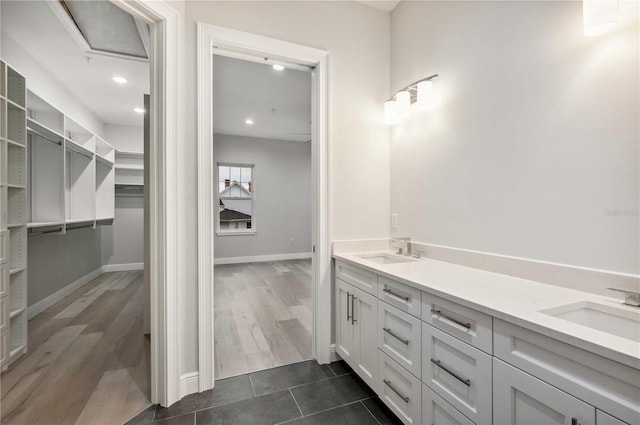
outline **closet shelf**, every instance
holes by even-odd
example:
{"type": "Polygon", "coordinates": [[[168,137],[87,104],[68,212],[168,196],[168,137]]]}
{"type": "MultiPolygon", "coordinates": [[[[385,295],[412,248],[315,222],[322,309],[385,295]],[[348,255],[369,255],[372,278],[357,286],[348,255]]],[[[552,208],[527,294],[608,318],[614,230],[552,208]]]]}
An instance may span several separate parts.
{"type": "Polygon", "coordinates": [[[125,164],[116,164],[115,167],[118,170],[129,170],[140,171],[144,171],[144,167],[143,165],[125,164]]]}
{"type": "Polygon", "coordinates": [[[35,133],[40,132],[44,132],[47,137],[46,133],[51,133],[54,137],[64,138],[64,135],[57,131],[42,123],[37,120],[27,116],[27,130],[35,132],[35,133]]]}
{"type": "Polygon", "coordinates": [[[26,223],[8,223],[7,226],[7,228],[12,228],[21,227],[25,226],[26,223]]]}
{"type": "Polygon", "coordinates": [[[11,311],[9,315],[9,318],[12,319],[17,316],[24,312],[26,309],[25,307],[21,307],[11,311]]]}
{"type": "Polygon", "coordinates": [[[6,142],[10,145],[20,148],[26,148],[26,146],[25,145],[15,141],[4,138],[2,138],[0,139],[6,142]]]}
{"type": "Polygon", "coordinates": [[[15,267],[17,268],[10,269],[9,274],[12,275],[21,272],[25,270],[25,267],[15,267]]]}
{"type": "Polygon", "coordinates": [[[11,349],[9,356],[10,361],[16,357],[16,356],[21,355],[24,351],[26,347],[26,345],[25,344],[21,344],[21,345],[13,349],[11,349]]]}
{"type": "Polygon", "coordinates": [[[96,154],[96,160],[101,163],[109,167],[113,167],[114,165],[113,161],[110,160],[104,157],[99,154],[96,154]]]}
{"type": "Polygon", "coordinates": [[[68,224],[77,224],[94,222],[96,220],[93,218],[85,218],[83,219],[75,219],[65,220],[65,223],[68,224]]]}
{"type": "Polygon", "coordinates": [[[14,101],[8,98],[9,97],[4,97],[4,100],[10,105],[11,105],[16,108],[25,112],[26,112],[26,108],[25,107],[18,104],[14,101]]]}
{"type": "Polygon", "coordinates": [[[26,189],[26,185],[12,184],[8,184],[6,185],[8,188],[19,189],[26,189]]]}
{"type": "Polygon", "coordinates": [[[32,223],[27,223],[27,228],[38,228],[42,227],[59,226],[64,225],[64,222],[30,222],[32,223]]]}
{"type": "Polygon", "coordinates": [[[90,150],[68,138],[65,138],[66,143],[65,144],[65,148],[68,150],[73,151],[73,152],[84,156],[90,159],[92,159],[94,154],[94,152],[90,150]]]}

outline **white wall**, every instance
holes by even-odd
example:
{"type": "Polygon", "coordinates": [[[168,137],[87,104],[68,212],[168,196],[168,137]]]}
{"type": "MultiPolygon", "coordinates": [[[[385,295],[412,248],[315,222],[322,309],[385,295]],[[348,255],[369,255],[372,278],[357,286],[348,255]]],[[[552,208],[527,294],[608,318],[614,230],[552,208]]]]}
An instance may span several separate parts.
{"type": "Polygon", "coordinates": [[[255,191],[253,226],[257,231],[255,235],[228,236],[216,236],[214,242],[215,258],[244,257],[311,252],[311,143],[303,143],[214,134],[213,162],[253,164],[253,180],[255,191]]]}
{"type": "Polygon", "coordinates": [[[393,129],[391,148],[391,210],[399,214],[399,229],[391,231],[395,235],[407,235],[422,242],[627,273],[640,273],[638,211],[640,191],[639,135],[638,119],[640,115],[638,2],[619,2],[624,27],[599,38],[584,38],[582,31],[582,2],[484,2],[402,2],[391,14],[391,90],[396,90],[421,77],[438,72],[443,104],[433,112],[419,114],[393,129]]]}
{"type": "Polygon", "coordinates": [[[109,123],[105,123],[104,130],[104,139],[115,147],[118,151],[143,153],[143,138],[144,134],[143,127],[143,120],[144,116],[141,113],[140,118],[140,125],[138,126],[121,125],[109,123]]]}
{"type": "MultiPolygon", "coordinates": [[[[389,237],[389,132],[382,124],[382,104],[389,94],[389,14],[354,2],[272,2],[268,1],[248,2],[221,1],[209,2],[190,1],[186,4],[186,38],[188,45],[185,59],[188,85],[185,90],[187,125],[185,142],[182,147],[179,165],[182,210],[180,220],[185,226],[180,230],[185,242],[180,246],[181,310],[184,314],[180,327],[183,347],[192,347],[197,339],[197,311],[193,308],[197,299],[196,273],[197,269],[197,221],[196,130],[196,22],[200,21],[322,49],[330,51],[329,76],[330,238],[339,239],[389,237]]],[[[183,353],[181,374],[197,370],[197,351],[183,353]]]]}
{"type": "MultiPolygon", "coordinates": [[[[71,93],[48,73],[47,69],[40,64],[26,51],[22,48],[7,34],[3,32],[1,36],[2,58],[19,72],[24,75],[27,81],[27,88],[81,124],[90,131],[100,136],[104,136],[104,125],[100,119],[71,93]]],[[[10,19],[7,15],[2,19],[10,19]]]]}

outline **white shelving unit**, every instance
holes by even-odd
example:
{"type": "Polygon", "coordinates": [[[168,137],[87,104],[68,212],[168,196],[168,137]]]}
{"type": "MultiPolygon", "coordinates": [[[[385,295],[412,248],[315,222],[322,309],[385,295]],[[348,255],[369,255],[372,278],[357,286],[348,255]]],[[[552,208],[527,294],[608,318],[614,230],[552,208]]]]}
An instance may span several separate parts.
{"type": "Polygon", "coordinates": [[[131,152],[117,151],[115,157],[115,174],[116,196],[131,197],[143,196],[144,192],[144,153],[136,152],[131,152]]]}
{"type": "Polygon", "coordinates": [[[4,369],[27,350],[27,225],[29,210],[27,195],[28,178],[27,167],[27,138],[26,83],[24,77],[5,63],[0,60],[0,202],[0,330],[0,368],[4,369]]]}
{"type": "Polygon", "coordinates": [[[29,184],[29,234],[34,236],[46,233],[59,233],[66,234],[68,230],[87,227],[95,228],[97,224],[111,224],[115,215],[115,204],[114,169],[115,149],[108,143],[88,130],[35,93],[28,91],[27,100],[29,184]]]}

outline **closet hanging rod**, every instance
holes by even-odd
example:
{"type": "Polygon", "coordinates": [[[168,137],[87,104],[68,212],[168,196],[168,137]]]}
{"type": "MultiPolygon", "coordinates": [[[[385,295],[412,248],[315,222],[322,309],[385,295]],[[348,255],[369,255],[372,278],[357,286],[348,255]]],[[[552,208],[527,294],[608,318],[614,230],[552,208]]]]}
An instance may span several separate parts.
{"type": "Polygon", "coordinates": [[[46,140],[59,145],[62,145],[62,141],[58,141],[46,136],[43,134],[29,127],[27,127],[27,131],[32,133],[46,140]]]}
{"type": "Polygon", "coordinates": [[[38,232],[34,232],[27,234],[30,236],[36,236],[44,234],[54,233],[58,233],[63,231],[62,227],[59,228],[50,230],[47,230],[38,232]]]}
{"type": "Polygon", "coordinates": [[[93,227],[93,223],[90,223],[85,225],[74,227],[69,227],[68,226],[67,231],[79,229],[93,227]]]}
{"type": "Polygon", "coordinates": [[[83,152],[82,153],[79,149],[75,149],[72,147],[66,146],[66,149],[71,151],[88,159],[91,160],[93,159],[93,155],[87,154],[83,152]]]}

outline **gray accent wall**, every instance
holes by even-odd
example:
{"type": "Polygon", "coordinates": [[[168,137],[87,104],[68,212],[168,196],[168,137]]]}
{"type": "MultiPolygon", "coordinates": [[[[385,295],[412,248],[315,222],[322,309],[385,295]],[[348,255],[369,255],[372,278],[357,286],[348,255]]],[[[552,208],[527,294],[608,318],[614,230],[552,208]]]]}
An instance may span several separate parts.
{"type": "Polygon", "coordinates": [[[27,262],[28,280],[28,306],[31,306],[99,268],[102,266],[101,251],[101,244],[102,240],[100,229],[83,228],[68,231],[66,235],[41,235],[28,237],[28,258],[27,262]]]}
{"type": "Polygon", "coordinates": [[[242,257],[302,253],[311,253],[311,225],[312,219],[311,200],[311,143],[306,143],[214,134],[214,162],[254,164],[253,175],[255,191],[253,222],[256,233],[252,235],[216,236],[214,242],[215,258],[242,257]]]}

